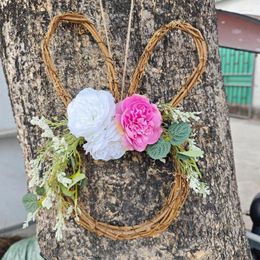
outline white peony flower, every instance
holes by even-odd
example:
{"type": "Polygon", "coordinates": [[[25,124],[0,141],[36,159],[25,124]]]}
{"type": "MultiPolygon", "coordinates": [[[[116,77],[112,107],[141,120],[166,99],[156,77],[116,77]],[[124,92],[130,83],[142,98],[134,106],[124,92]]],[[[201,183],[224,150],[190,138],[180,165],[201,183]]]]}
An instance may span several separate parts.
{"type": "Polygon", "coordinates": [[[88,151],[94,159],[97,160],[102,160],[107,161],[113,159],[118,159],[123,156],[125,152],[125,148],[123,147],[122,138],[117,129],[114,121],[111,121],[111,123],[100,135],[96,135],[93,139],[89,140],[83,147],[85,150],[87,155],[88,151]]]}
{"type": "Polygon", "coordinates": [[[79,92],[79,93],[72,101],[68,106],[67,110],[68,118],[68,127],[72,134],[78,137],[83,137],[88,140],[101,133],[110,124],[114,117],[115,113],[115,101],[111,93],[107,91],[101,90],[95,90],[91,88],[85,88],[79,92]]]}
{"type": "Polygon", "coordinates": [[[114,98],[110,92],[101,90],[96,90],[89,88],[85,88],[76,96],[68,106],[67,110],[68,116],[68,127],[72,134],[78,137],[84,137],[87,142],[84,146],[86,153],[90,153],[95,160],[103,160],[107,161],[113,159],[118,159],[124,155],[125,151],[122,142],[122,137],[116,127],[115,118],[115,114],[116,106],[114,98]]]}

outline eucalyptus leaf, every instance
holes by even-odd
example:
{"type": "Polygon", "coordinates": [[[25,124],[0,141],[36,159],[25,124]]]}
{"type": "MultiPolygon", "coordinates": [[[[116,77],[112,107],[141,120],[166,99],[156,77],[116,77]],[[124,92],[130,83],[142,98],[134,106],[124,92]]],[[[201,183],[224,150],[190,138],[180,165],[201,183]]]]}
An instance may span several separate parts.
{"type": "Polygon", "coordinates": [[[164,159],[169,153],[171,149],[171,143],[166,141],[162,139],[161,138],[158,142],[152,145],[149,145],[146,151],[151,158],[155,160],[159,160],[163,161],[163,157],[164,159]]]}
{"type": "Polygon", "coordinates": [[[169,134],[171,137],[171,144],[174,145],[179,145],[184,143],[189,137],[191,132],[191,128],[189,124],[190,123],[186,123],[182,122],[180,123],[173,123],[168,129],[169,134]]]}
{"type": "Polygon", "coordinates": [[[38,205],[37,196],[35,194],[31,193],[27,193],[23,196],[22,201],[24,206],[27,212],[31,212],[31,213],[35,212],[38,207],[38,205]]]}

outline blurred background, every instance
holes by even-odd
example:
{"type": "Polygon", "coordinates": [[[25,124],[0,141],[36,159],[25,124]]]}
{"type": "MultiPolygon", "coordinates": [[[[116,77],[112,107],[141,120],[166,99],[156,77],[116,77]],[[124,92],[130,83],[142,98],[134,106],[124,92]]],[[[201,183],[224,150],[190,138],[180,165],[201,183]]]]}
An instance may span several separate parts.
{"type": "MultiPolygon", "coordinates": [[[[260,54],[260,0],[216,0],[218,30],[219,36],[219,50],[227,102],[229,107],[231,122],[232,134],[236,167],[236,172],[239,192],[245,224],[249,231],[252,227],[252,223],[248,214],[251,203],[254,197],[260,190],[260,54]]],[[[0,235],[11,235],[15,234],[28,235],[34,234],[35,230],[35,226],[33,225],[25,231],[21,230],[21,225],[26,218],[26,213],[23,207],[21,199],[26,192],[26,179],[24,171],[23,158],[22,152],[17,139],[16,128],[13,117],[7,87],[1,66],[0,66],[0,181],[1,185],[0,194],[1,198],[0,203],[0,235]]]]}

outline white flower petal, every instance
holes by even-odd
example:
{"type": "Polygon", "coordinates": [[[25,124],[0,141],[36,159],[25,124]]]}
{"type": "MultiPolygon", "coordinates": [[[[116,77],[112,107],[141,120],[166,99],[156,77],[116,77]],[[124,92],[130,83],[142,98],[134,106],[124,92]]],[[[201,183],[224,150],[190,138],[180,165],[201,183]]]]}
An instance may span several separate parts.
{"type": "Polygon", "coordinates": [[[109,125],[115,114],[115,102],[113,97],[111,93],[107,91],[100,90],[96,90],[89,88],[85,88],[76,96],[68,106],[67,110],[68,116],[68,127],[73,135],[77,137],[83,137],[87,140],[91,138],[96,133],[105,129],[109,125]]]}
{"type": "Polygon", "coordinates": [[[125,149],[122,142],[122,137],[117,130],[114,122],[113,120],[108,128],[104,130],[104,131],[97,134],[85,144],[84,144],[83,148],[85,149],[86,153],[90,153],[92,157],[96,160],[103,160],[107,161],[113,159],[117,159],[121,158],[124,154],[125,153],[125,149]]]}
{"type": "Polygon", "coordinates": [[[95,160],[103,160],[107,161],[113,159],[117,159],[123,156],[125,152],[122,142],[122,137],[116,128],[116,124],[114,120],[116,107],[114,98],[110,92],[101,90],[96,90],[89,88],[85,88],[76,96],[68,106],[67,112],[68,114],[68,127],[72,134],[78,137],[84,137],[87,142],[84,146],[86,153],[90,153],[95,160]]]}

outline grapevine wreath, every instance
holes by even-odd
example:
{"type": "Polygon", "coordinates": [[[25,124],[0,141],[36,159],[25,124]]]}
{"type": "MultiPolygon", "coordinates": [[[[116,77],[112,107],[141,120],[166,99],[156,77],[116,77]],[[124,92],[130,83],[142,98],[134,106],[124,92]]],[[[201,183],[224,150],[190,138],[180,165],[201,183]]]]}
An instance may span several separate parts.
{"type": "Polygon", "coordinates": [[[199,30],[184,22],[173,21],[160,27],[153,35],[149,41],[139,61],[132,77],[127,97],[123,98],[120,96],[114,63],[108,48],[103,41],[92,22],[86,17],[77,13],[67,13],[53,17],[42,45],[43,59],[57,94],[67,108],[67,114],[60,120],[56,119],[50,120],[44,117],[33,117],[30,123],[41,128],[43,137],[46,141],[39,150],[36,157],[30,162],[29,183],[30,192],[23,197],[24,206],[28,212],[28,216],[24,226],[28,225],[29,221],[34,220],[40,209],[56,209],[56,222],[55,227],[57,240],[61,240],[63,232],[66,228],[66,222],[70,217],[74,217],[75,221],[84,228],[99,235],[118,240],[155,236],[165,231],[177,216],[186,199],[189,187],[204,196],[210,193],[205,183],[200,180],[202,176],[196,162],[203,154],[202,150],[196,146],[190,123],[199,119],[198,113],[186,112],[176,108],[198,81],[205,68],[207,51],[205,42],[199,30]],[[78,200],[80,186],[82,186],[86,178],[82,171],[82,161],[84,157],[78,151],[82,148],[96,160],[115,160],[120,158],[128,151],[146,152],[152,159],[162,161],[173,160],[175,166],[174,179],[170,193],[165,202],[163,207],[153,218],[133,226],[117,226],[95,220],[83,207],[78,200]],[[60,80],[49,51],[49,44],[52,37],[61,22],[78,24],[85,32],[89,32],[100,48],[106,63],[109,91],[90,88],[83,89],[72,99],[71,95],[65,90],[60,80]],[[148,61],[156,45],[166,34],[174,29],[178,29],[190,35],[193,39],[197,49],[199,63],[175,97],[167,103],[152,104],[146,96],[137,94],[138,86],[148,61]]]}

